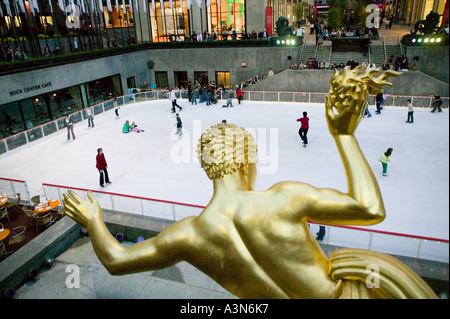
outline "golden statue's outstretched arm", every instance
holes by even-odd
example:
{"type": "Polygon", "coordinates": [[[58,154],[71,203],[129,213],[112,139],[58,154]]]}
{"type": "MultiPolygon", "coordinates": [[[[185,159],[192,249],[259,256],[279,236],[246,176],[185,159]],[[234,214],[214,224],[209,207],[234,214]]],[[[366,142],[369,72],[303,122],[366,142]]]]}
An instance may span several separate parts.
{"type": "Polygon", "coordinates": [[[64,206],[65,214],[72,218],[79,224],[87,229],[95,251],[100,260],[111,274],[124,274],[145,271],[167,267],[179,262],[187,251],[191,239],[192,229],[189,218],[172,225],[162,232],[157,236],[135,244],[129,247],[122,246],[110,233],[102,219],[102,212],[100,207],[92,192],[88,192],[88,196],[90,201],[86,201],[74,192],[69,190],[68,193],[64,193],[64,206]]]}

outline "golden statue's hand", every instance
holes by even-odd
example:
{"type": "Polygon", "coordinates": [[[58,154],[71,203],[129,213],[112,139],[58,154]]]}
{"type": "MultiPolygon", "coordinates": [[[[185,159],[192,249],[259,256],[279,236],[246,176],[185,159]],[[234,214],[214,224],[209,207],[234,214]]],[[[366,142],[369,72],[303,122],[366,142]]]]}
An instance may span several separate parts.
{"type": "Polygon", "coordinates": [[[340,135],[350,135],[354,133],[364,113],[367,103],[369,94],[376,94],[384,92],[380,87],[387,86],[392,86],[392,83],[386,80],[389,76],[398,76],[403,73],[390,70],[384,72],[378,77],[374,77],[382,68],[372,69],[368,68],[364,70],[360,65],[352,70],[350,67],[345,67],[341,76],[338,70],[335,70],[330,82],[331,86],[329,93],[326,97],[326,116],[328,125],[330,132],[333,136],[340,135]]]}
{"type": "Polygon", "coordinates": [[[74,192],[69,190],[68,193],[64,193],[64,210],[65,214],[74,220],[83,227],[88,228],[90,222],[93,218],[97,217],[101,217],[102,212],[100,206],[98,202],[90,190],[87,194],[90,202],[86,201],[74,192]]]}
{"type": "Polygon", "coordinates": [[[332,135],[348,135],[354,133],[364,113],[368,98],[368,91],[366,83],[356,83],[351,91],[334,94],[330,90],[330,94],[325,97],[326,117],[329,129],[332,135]]]}

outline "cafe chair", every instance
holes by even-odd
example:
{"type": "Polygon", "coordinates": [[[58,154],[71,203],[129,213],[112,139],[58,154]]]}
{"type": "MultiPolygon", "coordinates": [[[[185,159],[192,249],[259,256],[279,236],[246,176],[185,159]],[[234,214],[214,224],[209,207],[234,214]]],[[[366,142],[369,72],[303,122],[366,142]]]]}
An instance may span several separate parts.
{"type": "Polygon", "coordinates": [[[9,241],[9,245],[16,244],[22,245],[26,238],[25,236],[26,228],[25,226],[19,226],[12,229],[9,241]]]}
{"type": "Polygon", "coordinates": [[[28,226],[30,226],[31,222],[32,221],[35,214],[36,214],[33,208],[29,208],[28,206],[24,206],[21,208],[23,212],[28,218],[28,226]]]}
{"type": "Polygon", "coordinates": [[[6,204],[7,208],[12,208],[10,207],[18,206],[20,203],[21,198],[21,194],[19,193],[16,194],[16,199],[12,201],[10,201],[6,204]]]}
{"type": "MultiPolygon", "coordinates": [[[[4,241],[3,239],[0,243],[0,259],[4,256],[8,257],[6,256],[11,253],[13,252],[8,252],[6,249],[6,247],[4,243],[4,241]]],[[[0,231],[3,231],[4,227],[3,228],[3,224],[0,223],[0,231]]]]}
{"type": "Polygon", "coordinates": [[[10,223],[8,210],[7,208],[7,205],[2,205],[4,206],[0,207],[0,219],[4,219],[6,218],[10,223]]]}
{"type": "Polygon", "coordinates": [[[6,256],[12,252],[8,252],[6,249],[6,247],[3,241],[1,242],[0,243],[0,259],[4,256],[8,257],[6,256]]]}
{"type": "Polygon", "coordinates": [[[46,200],[45,196],[40,195],[36,195],[32,197],[31,200],[32,201],[34,205],[36,205],[42,202],[45,202],[47,199],[46,200]]]}
{"type": "Polygon", "coordinates": [[[50,211],[45,213],[39,214],[34,214],[33,217],[35,221],[36,225],[36,233],[38,233],[38,230],[39,226],[43,226],[45,225],[47,227],[51,225],[54,221],[53,219],[52,212],[50,211]]]}

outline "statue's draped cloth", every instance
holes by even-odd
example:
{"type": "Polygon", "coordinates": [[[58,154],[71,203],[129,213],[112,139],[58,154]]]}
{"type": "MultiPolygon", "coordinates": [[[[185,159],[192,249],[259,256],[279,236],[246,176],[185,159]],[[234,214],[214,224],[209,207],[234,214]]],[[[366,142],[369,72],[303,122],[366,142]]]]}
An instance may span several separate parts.
{"type": "Polygon", "coordinates": [[[388,255],[374,251],[358,249],[345,248],[336,251],[331,254],[329,261],[329,274],[335,281],[340,281],[341,289],[341,293],[340,298],[364,299],[377,298],[414,299],[433,299],[437,297],[428,285],[420,277],[404,264],[396,259],[388,255]],[[372,289],[368,287],[372,285],[372,289]]]}

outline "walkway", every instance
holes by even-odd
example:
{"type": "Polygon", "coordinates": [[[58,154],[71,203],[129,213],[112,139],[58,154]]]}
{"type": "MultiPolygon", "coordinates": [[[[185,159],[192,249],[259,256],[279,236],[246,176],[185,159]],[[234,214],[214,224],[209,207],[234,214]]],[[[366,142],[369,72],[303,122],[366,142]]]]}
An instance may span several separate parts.
{"type": "MultiPolygon", "coordinates": [[[[385,29],[385,24],[383,24],[379,31],[384,38],[386,45],[394,45],[398,44],[399,39],[406,34],[410,33],[410,30],[414,27],[406,25],[392,25],[392,29],[385,29]]],[[[305,41],[306,45],[315,45],[315,34],[310,34],[309,27],[308,23],[305,28],[305,41]]],[[[372,40],[372,45],[381,45],[383,40],[372,40]]],[[[324,41],[324,46],[331,46],[331,41],[324,41]]]]}

